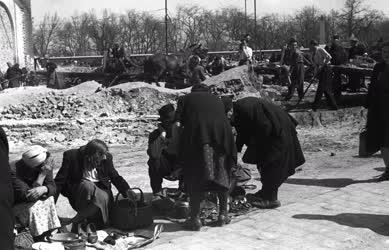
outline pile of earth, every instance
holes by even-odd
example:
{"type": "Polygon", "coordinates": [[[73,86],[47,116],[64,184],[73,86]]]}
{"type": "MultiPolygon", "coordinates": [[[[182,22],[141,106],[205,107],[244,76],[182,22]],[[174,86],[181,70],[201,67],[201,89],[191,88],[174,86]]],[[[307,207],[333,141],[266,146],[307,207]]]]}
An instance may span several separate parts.
{"type": "Polygon", "coordinates": [[[68,119],[88,117],[127,116],[142,116],[148,114],[155,114],[159,107],[165,104],[175,100],[183,93],[180,91],[159,88],[143,83],[127,83],[104,89],[96,82],[86,82],[71,88],[63,90],[51,90],[45,87],[27,87],[23,89],[11,90],[0,94],[0,118],[3,120],[9,119],[13,120],[36,119],[68,119]]]}
{"type": "MultiPolygon", "coordinates": [[[[24,148],[26,144],[41,144],[56,148],[68,145],[74,146],[83,144],[93,138],[99,138],[111,144],[127,144],[139,147],[145,147],[147,143],[147,136],[156,126],[158,114],[157,110],[165,104],[171,103],[175,104],[179,97],[190,92],[190,88],[181,90],[175,90],[158,87],[142,82],[131,82],[118,85],[108,88],[104,88],[97,82],[89,81],[70,88],[61,90],[50,89],[45,86],[25,87],[10,89],[0,92],[0,123],[6,130],[13,148],[17,147],[24,148]]],[[[278,90],[273,88],[267,89],[262,89],[262,77],[254,75],[247,66],[234,68],[214,77],[208,78],[204,83],[212,87],[213,91],[220,95],[229,95],[237,99],[247,96],[259,96],[271,99],[278,96],[278,90]]]]}

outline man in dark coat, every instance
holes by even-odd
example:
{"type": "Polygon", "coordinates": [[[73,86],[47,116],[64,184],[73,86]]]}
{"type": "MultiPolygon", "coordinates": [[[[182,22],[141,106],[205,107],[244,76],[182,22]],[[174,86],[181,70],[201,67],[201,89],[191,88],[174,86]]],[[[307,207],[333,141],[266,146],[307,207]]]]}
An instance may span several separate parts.
{"type": "Polygon", "coordinates": [[[382,154],[386,168],[384,174],[377,180],[382,181],[389,180],[389,114],[388,110],[389,104],[389,41],[385,41],[382,46],[382,54],[383,62],[375,64],[371,80],[371,84],[369,86],[367,102],[368,113],[367,120],[367,152],[375,153],[380,149],[382,154]]]}
{"type": "Polygon", "coordinates": [[[14,201],[12,181],[8,155],[9,153],[8,143],[6,135],[3,129],[0,126],[0,243],[1,249],[8,250],[14,249],[14,236],[13,232],[14,226],[14,215],[12,211],[12,206],[14,201]]]}
{"type": "MultiPolygon", "coordinates": [[[[350,61],[355,59],[359,56],[363,56],[366,52],[366,50],[365,46],[361,43],[360,43],[356,37],[352,37],[350,40],[350,44],[351,46],[349,50],[349,59],[350,61]]],[[[360,73],[354,72],[349,74],[349,80],[349,84],[348,84],[351,91],[354,92],[358,91],[361,87],[364,87],[364,75],[360,73]]]]}
{"type": "Polygon", "coordinates": [[[55,178],[55,182],[57,187],[57,197],[61,194],[67,197],[73,209],[77,211],[77,215],[69,222],[75,225],[85,220],[93,222],[101,228],[109,223],[109,212],[113,197],[111,189],[111,183],[115,186],[122,195],[126,197],[132,197],[134,196],[128,184],[124,179],[116,170],[113,165],[113,156],[108,152],[108,148],[106,144],[100,140],[94,139],[86,145],[76,149],[69,150],[64,153],[62,165],[55,178]]]}
{"type": "MultiPolygon", "coordinates": [[[[332,41],[331,45],[325,48],[331,56],[332,57],[331,61],[331,65],[340,65],[344,64],[348,62],[348,57],[346,49],[340,44],[340,39],[339,35],[334,35],[332,41]]],[[[335,98],[338,99],[341,97],[341,86],[342,82],[341,81],[341,74],[339,70],[335,69],[334,72],[333,81],[332,85],[335,98]]]]}
{"type": "Polygon", "coordinates": [[[47,59],[46,65],[47,77],[47,86],[50,87],[57,87],[58,83],[58,79],[56,71],[57,67],[57,65],[48,58],[47,59]]]}
{"type": "Polygon", "coordinates": [[[154,198],[158,198],[158,196],[162,196],[162,186],[163,178],[170,180],[180,180],[179,189],[183,190],[182,174],[178,158],[177,146],[179,138],[179,128],[176,127],[174,123],[175,113],[175,107],[171,104],[167,104],[160,108],[159,113],[160,117],[159,119],[160,123],[157,129],[150,133],[148,143],[147,153],[149,157],[148,161],[150,184],[153,192],[154,198]]]}
{"type": "Polygon", "coordinates": [[[251,97],[247,97],[234,102],[233,117],[233,122],[237,132],[237,137],[236,141],[238,152],[242,150],[243,145],[247,145],[247,149],[242,159],[245,163],[256,164],[261,175],[262,189],[253,195],[249,197],[254,205],[260,208],[266,209],[279,207],[281,204],[278,199],[278,190],[281,184],[290,176],[294,174],[297,167],[305,163],[305,159],[297,136],[296,127],[297,123],[290,115],[278,106],[259,98],[251,97]]]}

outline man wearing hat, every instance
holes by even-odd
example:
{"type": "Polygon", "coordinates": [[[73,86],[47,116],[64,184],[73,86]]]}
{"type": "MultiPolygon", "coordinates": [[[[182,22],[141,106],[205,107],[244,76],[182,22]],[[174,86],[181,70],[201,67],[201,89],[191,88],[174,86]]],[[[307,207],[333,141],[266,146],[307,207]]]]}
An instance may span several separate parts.
{"type": "Polygon", "coordinates": [[[149,170],[150,183],[155,199],[161,196],[163,178],[173,181],[174,180],[180,180],[179,187],[182,190],[181,172],[179,166],[177,147],[180,133],[179,128],[174,124],[175,118],[175,107],[171,104],[166,104],[158,110],[160,118],[157,120],[160,122],[157,129],[150,133],[148,143],[148,147],[147,152],[149,156],[148,162],[149,170]]]}
{"type": "Polygon", "coordinates": [[[36,242],[42,240],[41,235],[51,229],[56,228],[61,226],[57,213],[54,200],[54,196],[56,192],[56,186],[53,179],[53,174],[54,162],[47,150],[41,146],[35,145],[23,154],[21,159],[11,164],[11,168],[15,175],[13,182],[15,197],[15,205],[13,209],[16,217],[21,223],[24,226],[29,227],[31,234],[36,242]]]}
{"type": "MultiPolygon", "coordinates": [[[[326,46],[326,49],[331,56],[332,57],[331,61],[331,65],[341,65],[347,63],[348,59],[348,57],[347,53],[345,49],[340,43],[340,36],[338,35],[334,35],[331,44],[328,46],[326,46]]],[[[336,99],[340,98],[341,96],[341,75],[340,71],[335,68],[334,71],[333,85],[333,92],[336,99]]]]}

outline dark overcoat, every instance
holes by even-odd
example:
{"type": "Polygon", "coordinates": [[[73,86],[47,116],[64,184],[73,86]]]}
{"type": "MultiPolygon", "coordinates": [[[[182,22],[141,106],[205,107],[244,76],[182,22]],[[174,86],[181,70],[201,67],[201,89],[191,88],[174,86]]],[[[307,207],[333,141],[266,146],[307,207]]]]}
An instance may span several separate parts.
{"type": "Polygon", "coordinates": [[[383,147],[389,147],[389,77],[389,71],[385,63],[377,63],[374,68],[368,93],[366,107],[368,108],[367,125],[367,148],[368,152],[376,152],[383,147]]]}
{"type": "Polygon", "coordinates": [[[234,125],[237,131],[237,138],[236,142],[238,151],[242,150],[243,145],[247,145],[247,149],[244,156],[244,160],[248,163],[257,164],[261,167],[265,168],[269,166],[275,166],[271,163],[277,162],[283,166],[280,166],[281,171],[278,177],[281,182],[291,175],[295,174],[295,169],[300,165],[304,164],[305,160],[297,135],[296,128],[297,123],[288,113],[278,106],[259,98],[253,97],[247,97],[237,101],[234,105],[234,125]]]}

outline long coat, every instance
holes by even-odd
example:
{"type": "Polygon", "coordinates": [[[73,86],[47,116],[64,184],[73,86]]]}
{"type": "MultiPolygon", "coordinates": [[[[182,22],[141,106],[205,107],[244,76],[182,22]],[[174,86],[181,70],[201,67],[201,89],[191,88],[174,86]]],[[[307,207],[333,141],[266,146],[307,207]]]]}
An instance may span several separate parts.
{"type": "Polygon", "coordinates": [[[14,224],[14,216],[12,211],[13,197],[13,190],[11,178],[11,173],[9,164],[8,159],[8,155],[9,151],[7,138],[2,128],[0,126],[0,243],[1,249],[8,250],[14,248],[13,244],[14,244],[13,240],[14,238],[13,234],[14,224]]]}
{"type": "Polygon", "coordinates": [[[234,125],[237,131],[237,145],[238,151],[242,150],[243,145],[247,145],[247,149],[243,158],[248,163],[255,163],[264,168],[271,166],[276,161],[283,166],[278,166],[282,169],[278,177],[281,183],[289,176],[294,174],[297,167],[304,164],[305,160],[297,135],[296,128],[297,122],[285,111],[276,105],[261,99],[253,97],[247,97],[237,101],[234,105],[234,125]]]}
{"type": "Polygon", "coordinates": [[[389,106],[389,72],[387,69],[385,72],[386,64],[384,63],[379,63],[375,65],[369,88],[366,107],[368,108],[367,127],[367,150],[370,152],[375,152],[384,147],[389,147],[389,114],[388,110],[389,106]]]}

